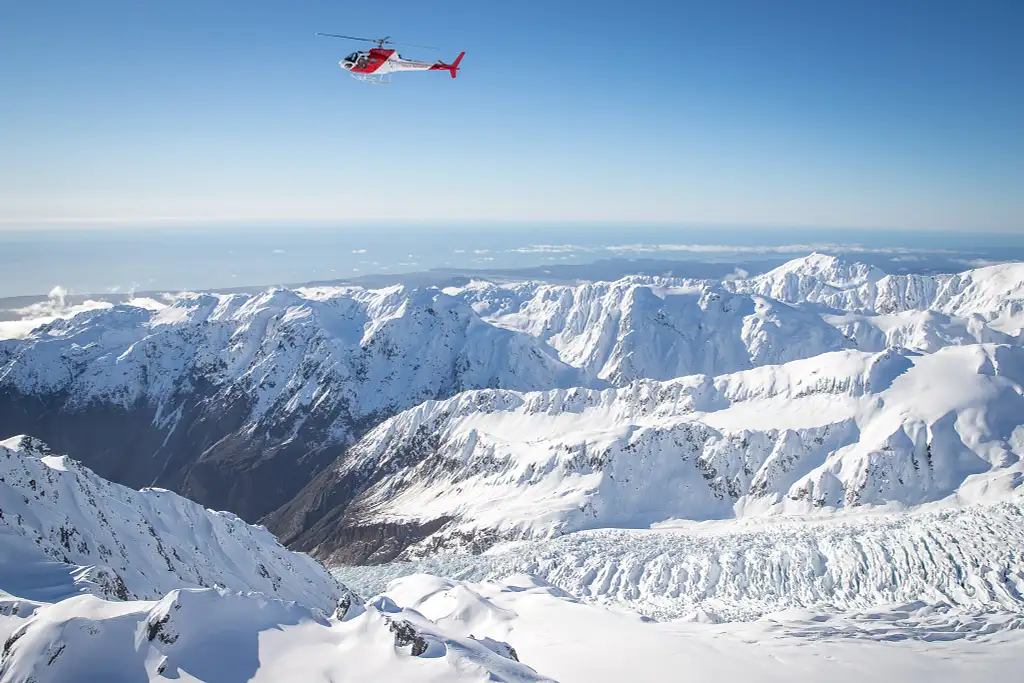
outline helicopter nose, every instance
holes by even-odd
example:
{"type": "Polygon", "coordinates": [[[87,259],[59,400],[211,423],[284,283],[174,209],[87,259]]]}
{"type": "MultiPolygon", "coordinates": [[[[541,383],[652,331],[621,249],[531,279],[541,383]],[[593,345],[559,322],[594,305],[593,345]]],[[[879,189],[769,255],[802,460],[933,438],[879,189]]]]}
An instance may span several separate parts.
{"type": "Polygon", "coordinates": [[[342,69],[349,70],[352,68],[353,64],[350,62],[343,60],[339,62],[339,64],[342,69]]]}

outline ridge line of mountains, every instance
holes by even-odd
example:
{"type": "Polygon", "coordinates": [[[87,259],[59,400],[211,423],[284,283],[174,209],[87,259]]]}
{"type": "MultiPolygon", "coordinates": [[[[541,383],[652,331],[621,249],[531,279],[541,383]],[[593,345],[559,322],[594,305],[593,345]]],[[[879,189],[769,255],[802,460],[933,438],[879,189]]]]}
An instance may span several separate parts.
{"type": "Polygon", "coordinates": [[[249,522],[262,522],[288,546],[332,562],[379,562],[452,548],[481,549],[500,539],[545,537],[597,526],[646,526],[667,520],[816,512],[872,505],[909,507],[948,499],[987,500],[1011,497],[1021,484],[1024,293],[1024,264],[1005,264],[948,275],[889,275],[863,264],[814,253],[751,279],[720,281],[643,277],[576,285],[471,283],[458,289],[318,287],[247,294],[183,295],[157,311],[121,305],[54,321],[20,339],[0,341],[0,437],[29,433],[118,484],[171,489],[207,507],[230,510],[249,522]]]}

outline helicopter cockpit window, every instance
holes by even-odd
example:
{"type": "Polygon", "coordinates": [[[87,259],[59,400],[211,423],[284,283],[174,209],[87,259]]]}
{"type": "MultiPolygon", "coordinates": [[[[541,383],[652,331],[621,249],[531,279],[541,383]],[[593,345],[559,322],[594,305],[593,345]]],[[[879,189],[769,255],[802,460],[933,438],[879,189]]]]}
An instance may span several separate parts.
{"type": "Polygon", "coordinates": [[[359,57],[360,56],[358,52],[354,52],[345,58],[345,61],[354,63],[358,61],[359,57]]]}

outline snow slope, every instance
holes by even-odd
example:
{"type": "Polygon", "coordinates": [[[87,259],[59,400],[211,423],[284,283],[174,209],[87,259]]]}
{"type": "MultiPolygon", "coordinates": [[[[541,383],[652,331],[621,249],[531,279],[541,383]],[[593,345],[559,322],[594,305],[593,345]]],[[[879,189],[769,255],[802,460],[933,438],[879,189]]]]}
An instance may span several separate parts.
{"type": "Polygon", "coordinates": [[[22,340],[0,341],[0,433],[32,433],[86,463],[105,477],[139,488],[150,484],[172,489],[208,505],[234,510],[251,521],[283,504],[353,439],[385,417],[430,398],[443,398],[469,388],[500,387],[526,390],[580,384],[580,373],[558,360],[554,352],[534,338],[484,323],[468,306],[435,290],[410,290],[399,287],[383,290],[338,289],[304,291],[272,290],[256,295],[185,295],[158,311],[122,306],[82,313],[69,320],[55,320],[22,340]],[[111,443],[111,432],[122,439],[111,443]]]}
{"type": "Polygon", "coordinates": [[[260,591],[269,596],[329,610],[345,589],[311,557],[285,550],[265,528],[248,525],[231,513],[210,511],[169,491],[152,489],[136,491],[105,481],[74,460],[53,454],[40,441],[21,436],[0,443],[0,589],[22,598],[52,601],[85,592],[116,599],[152,599],[180,587],[222,586],[234,590],[260,591]]]}
{"type": "Polygon", "coordinates": [[[250,681],[408,681],[412,682],[497,681],[520,683],[549,680],[515,659],[505,643],[483,642],[466,635],[450,636],[414,610],[402,610],[387,600],[328,616],[322,611],[252,593],[236,593],[220,589],[174,590],[158,601],[107,602],[92,596],[77,596],[52,605],[18,603],[15,609],[0,608],[0,628],[9,631],[0,665],[0,680],[42,682],[187,680],[226,683],[250,681]]]}
{"type": "Polygon", "coordinates": [[[894,351],[877,354],[848,351],[713,378],[699,375],[662,383],[642,381],[620,389],[594,390],[573,389],[527,394],[503,391],[467,392],[446,401],[429,402],[386,421],[361,440],[337,466],[336,480],[373,481],[350,505],[347,515],[362,524],[446,522],[416,552],[448,547],[482,548],[499,539],[543,537],[589,528],[646,526],[673,519],[701,520],[779,514],[799,514],[874,506],[910,507],[936,501],[1001,500],[1016,494],[1024,480],[1020,456],[1024,449],[1024,350],[1014,346],[949,347],[928,355],[894,351]]]}
{"type": "Polygon", "coordinates": [[[965,319],[976,317],[994,329],[1018,337],[1024,327],[1024,263],[1007,263],[946,275],[887,275],[876,269],[832,256],[813,254],[788,263],[760,276],[723,283],[733,291],[755,293],[789,303],[819,303],[838,310],[882,314],[928,310],[965,319]]]}
{"type": "Polygon", "coordinates": [[[105,481],[68,457],[52,455],[40,441],[22,437],[0,442],[0,638],[5,643],[0,658],[0,680],[32,682],[162,680],[179,679],[216,682],[298,680],[508,681],[521,683],[548,680],[517,660],[514,648],[504,642],[448,633],[414,610],[403,610],[384,598],[367,605],[309,557],[284,550],[264,528],[249,526],[232,514],[212,512],[165,490],[134,491],[105,481]]]}
{"type": "Polygon", "coordinates": [[[720,374],[767,364],[775,364],[851,346],[841,333],[818,316],[766,298],[730,293],[714,283],[695,283],[646,278],[629,278],[616,282],[564,286],[533,284],[502,286],[476,282],[452,295],[469,301],[477,312],[494,324],[528,333],[553,346],[562,360],[590,375],[620,385],[640,378],[667,379],[694,373],[720,374]]]}
{"type": "Polygon", "coordinates": [[[400,605],[412,607],[451,631],[514,640],[520,655],[563,683],[649,683],[669,681],[780,682],[825,680],[837,683],[860,683],[865,680],[957,682],[983,680],[1014,680],[1019,674],[1019,656],[1024,643],[1024,621],[1019,614],[910,603],[865,611],[787,611],[754,622],[713,624],[688,621],[654,622],[627,611],[605,609],[575,600],[537,578],[518,574],[498,581],[466,583],[417,574],[392,583],[385,593],[400,605]]]}

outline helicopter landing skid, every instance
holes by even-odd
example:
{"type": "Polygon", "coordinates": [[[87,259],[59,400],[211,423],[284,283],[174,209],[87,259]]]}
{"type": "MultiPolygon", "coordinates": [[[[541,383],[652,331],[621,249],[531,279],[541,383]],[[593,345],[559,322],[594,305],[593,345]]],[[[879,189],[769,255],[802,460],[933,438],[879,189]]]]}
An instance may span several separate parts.
{"type": "Polygon", "coordinates": [[[366,83],[382,85],[389,85],[391,82],[391,74],[372,74],[350,73],[351,76],[357,80],[366,83]]]}

